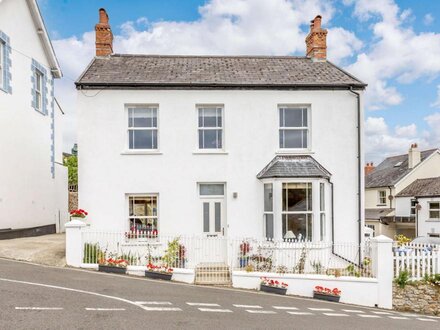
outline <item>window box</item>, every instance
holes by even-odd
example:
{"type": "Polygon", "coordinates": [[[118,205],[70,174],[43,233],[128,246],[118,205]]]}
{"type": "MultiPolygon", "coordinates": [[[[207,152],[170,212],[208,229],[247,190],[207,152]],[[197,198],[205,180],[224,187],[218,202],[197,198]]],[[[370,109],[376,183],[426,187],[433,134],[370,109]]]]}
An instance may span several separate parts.
{"type": "Polygon", "coordinates": [[[153,279],[165,280],[170,281],[172,277],[172,273],[167,273],[157,272],[149,270],[146,270],[145,273],[145,277],[153,279]]]}
{"type": "Polygon", "coordinates": [[[340,298],[340,296],[339,295],[327,294],[322,292],[314,291],[313,294],[313,298],[315,299],[328,301],[335,302],[339,302],[340,298]]]}
{"type": "Polygon", "coordinates": [[[287,288],[278,287],[274,286],[272,286],[261,284],[260,287],[260,291],[282,295],[286,295],[287,289],[287,288]]]}
{"type": "Polygon", "coordinates": [[[106,265],[99,264],[98,269],[101,272],[111,273],[122,274],[126,274],[127,267],[122,267],[106,265]]]}

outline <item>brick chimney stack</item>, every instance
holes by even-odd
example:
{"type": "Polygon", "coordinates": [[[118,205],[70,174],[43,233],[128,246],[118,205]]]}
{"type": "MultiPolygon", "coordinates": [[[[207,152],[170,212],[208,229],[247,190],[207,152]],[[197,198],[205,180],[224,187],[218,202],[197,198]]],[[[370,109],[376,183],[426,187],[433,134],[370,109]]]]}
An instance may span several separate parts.
{"type": "Polygon", "coordinates": [[[315,61],[326,61],[326,54],[327,50],[326,39],[328,31],[321,28],[321,22],[322,18],[319,14],[311,22],[310,31],[305,40],[307,48],[306,52],[306,56],[310,58],[315,61]]]}
{"type": "Polygon", "coordinates": [[[113,36],[109,22],[109,18],[104,7],[99,10],[99,23],[95,25],[96,43],[96,56],[107,56],[113,54],[113,36]]]}
{"type": "Polygon", "coordinates": [[[412,143],[408,152],[408,168],[411,169],[418,165],[421,161],[421,153],[418,147],[417,143],[412,143]]]}
{"type": "Polygon", "coordinates": [[[365,174],[366,175],[367,175],[372,172],[375,168],[373,164],[373,162],[369,163],[367,163],[364,168],[365,174]]]}

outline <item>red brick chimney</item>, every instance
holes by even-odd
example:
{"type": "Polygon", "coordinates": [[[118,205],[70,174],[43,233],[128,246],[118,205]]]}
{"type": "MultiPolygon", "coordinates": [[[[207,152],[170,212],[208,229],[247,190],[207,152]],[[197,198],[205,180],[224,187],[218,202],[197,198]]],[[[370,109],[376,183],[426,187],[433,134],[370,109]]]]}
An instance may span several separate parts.
{"type": "Polygon", "coordinates": [[[96,56],[107,56],[113,54],[113,36],[109,22],[109,18],[104,7],[99,10],[99,23],[95,25],[96,43],[96,56]]]}
{"type": "Polygon", "coordinates": [[[369,163],[367,163],[364,168],[365,174],[366,175],[367,175],[372,172],[375,168],[373,164],[373,162],[369,163]]]}
{"type": "Polygon", "coordinates": [[[327,30],[321,28],[321,21],[322,17],[318,14],[311,22],[310,31],[305,40],[307,48],[306,52],[306,56],[313,60],[320,61],[325,61],[326,59],[327,46],[326,45],[327,30]]]}

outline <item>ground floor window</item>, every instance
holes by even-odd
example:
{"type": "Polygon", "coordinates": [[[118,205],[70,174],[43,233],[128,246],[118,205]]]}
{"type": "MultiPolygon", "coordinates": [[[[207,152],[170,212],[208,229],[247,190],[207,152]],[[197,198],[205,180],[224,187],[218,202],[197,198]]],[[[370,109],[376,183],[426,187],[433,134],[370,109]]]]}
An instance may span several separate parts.
{"type": "Polygon", "coordinates": [[[131,231],[144,231],[153,233],[157,234],[158,228],[158,195],[144,195],[140,196],[129,196],[129,225],[131,231]]]}
{"type": "Polygon", "coordinates": [[[274,226],[273,203],[273,185],[274,184],[270,183],[268,184],[264,184],[264,227],[265,235],[266,239],[273,239],[274,237],[274,226]]]}

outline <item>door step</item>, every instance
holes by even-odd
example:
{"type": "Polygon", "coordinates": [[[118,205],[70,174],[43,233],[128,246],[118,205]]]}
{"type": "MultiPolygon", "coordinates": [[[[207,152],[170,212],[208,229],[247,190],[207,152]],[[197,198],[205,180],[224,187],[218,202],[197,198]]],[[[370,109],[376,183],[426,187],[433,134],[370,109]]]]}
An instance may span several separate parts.
{"type": "Polygon", "coordinates": [[[231,285],[231,275],[229,266],[224,263],[203,263],[196,266],[195,273],[195,284],[210,285],[231,285]]]}

